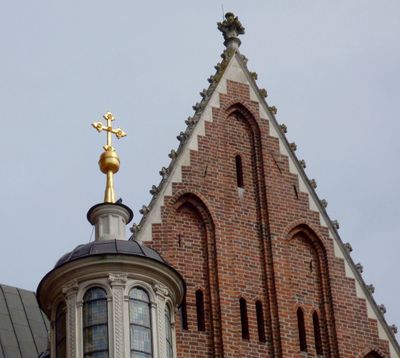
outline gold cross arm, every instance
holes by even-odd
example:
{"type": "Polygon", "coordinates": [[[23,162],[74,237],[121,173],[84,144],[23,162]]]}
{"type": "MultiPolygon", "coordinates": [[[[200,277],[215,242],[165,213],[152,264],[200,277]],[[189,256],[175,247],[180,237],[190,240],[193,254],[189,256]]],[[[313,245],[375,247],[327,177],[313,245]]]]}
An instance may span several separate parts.
{"type": "Polygon", "coordinates": [[[92,123],[92,125],[98,132],[105,131],[107,132],[107,143],[104,147],[105,150],[115,150],[112,146],[112,134],[116,135],[117,139],[119,139],[126,136],[128,134],[125,132],[120,128],[113,128],[111,122],[115,120],[114,116],[109,112],[108,112],[102,117],[107,120],[107,125],[103,125],[103,123],[99,121],[100,122],[96,122],[92,123]]]}

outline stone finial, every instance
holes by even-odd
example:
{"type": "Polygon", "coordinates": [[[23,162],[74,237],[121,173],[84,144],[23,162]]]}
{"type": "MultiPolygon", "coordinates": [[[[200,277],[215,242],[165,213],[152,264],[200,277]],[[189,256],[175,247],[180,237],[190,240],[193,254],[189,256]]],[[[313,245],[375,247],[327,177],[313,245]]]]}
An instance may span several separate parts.
{"type": "Polygon", "coordinates": [[[140,214],[145,215],[149,212],[149,208],[147,206],[143,205],[141,209],[139,210],[140,214]]]}
{"type": "Polygon", "coordinates": [[[269,107],[268,107],[271,113],[273,113],[275,116],[277,114],[277,110],[278,111],[276,106],[271,106],[269,107]]]}
{"type": "Polygon", "coordinates": [[[387,311],[385,306],[384,304],[380,304],[378,307],[380,311],[382,314],[386,314],[386,310],[387,311]]]}
{"type": "Polygon", "coordinates": [[[196,103],[196,104],[192,106],[193,110],[196,111],[200,109],[200,103],[196,103]]]}
{"type": "Polygon", "coordinates": [[[155,185],[154,184],[150,190],[150,194],[153,195],[153,196],[158,194],[159,192],[159,188],[155,185]]]}
{"type": "Polygon", "coordinates": [[[236,49],[240,47],[241,42],[238,36],[245,33],[245,29],[240,22],[237,16],[230,12],[225,14],[225,21],[217,23],[218,29],[223,33],[224,39],[224,45],[228,48],[236,49]]]}
{"type": "Polygon", "coordinates": [[[185,124],[190,127],[191,127],[198,121],[193,117],[188,117],[186,121],[185,119],[185,124]]]}
{"type": "Polygon", "coordinates": [[[304,159],[303,159],[299,161],[300,164],[303,169],[307,168],[306,167],[306,163],[304,159]]]}
{"type": "Polygon", "coordinates": [[[130,232],[134,234],[138,232],[140,228],[141,227],[137,224],[135,223],[134,222],[130,228],[130,232]]]}
{"type": "Polygon", "coordinates": [[[257,72],[250,72],[251,77],[256,81],[258,79],[258,75],[257,72]]]}
{"type": "Polygon", "coordinates": [[[291,144],[290,142],[290,148],[293,150],[291,151],[296,151],[297,150],[297,146],[296,143],[292,142],[291,144]]]}
{"type": "Polygon", "coordinates": [[[353,251],[353,249],[350,243],[345,243],[344,245],[346,249],[349,253],[353,251]]]}
{"type": "Polygon", "coordinates": [[[363,273],[363,265],[361,263],[357,263],[355,266],[358,272],[361,274],[363,273]]]}
{"type": "Polygon", "coordinates": [[[389,327],[393,334],[397,334],[398,332],[398,327],[394,324],[393,324],[389,327]]]}
{"type": "Polygon", "coordinates": [[[179,135],[177,137],[178,140],[182,142],[186,139],[187,136],[186,133],[185,133],[181,131],[179,135]]]}
{"type": "Polygon", "coordinates": [[[169,169],[165,167],[161,167],[163,168],[159,171],[159,173],[163,178],[163,179],[167,177],[169,173],[169,169]]]}
{"type": "Polygon", "coordinates": [[[368,291],[372,294],[375,292],[375,288],[373,284],[370,284],[366,286],[368,291]]]}
{"type": "Polygon", "coordinates": [[[215,76],[211,75],[213,76],[211,76],[206,80],[211,84],[214,82],[215,76]]]}
{"type": "Polygon", "coordinates": [[[311,179],[309,182],[312,188],[316,189],[317,187],[317,183],[315,179],[311,179]]]}
{"type": "Polygon", "coordinates": [[[263,88],[259,90],[260,95],[264,98],[266,98],[268,95],[267,90],[263,88]]]}
{"type": "Polygon", "coordinates": [[[176,159],[177,155],[177,154],[176,150],[172,149],[168,155],[170,159],[171,158],[172,160],[176,159]]]}
{"type": "Polygon", "coordinates": [[[200,93],[200,95],[203,99],[204,98],[207,96],[207,89],[203,89],[200,93]]]}
{"type": "Polygon", "coordinates": [[[247,65],[248,59],[245,55],[241,55],[241,58],[245,65],[246,63],[247,65]]]}
{"type": "Polygon", "coordinates": [[[282,133],[287,133],[287,126],[284,124],[280,124],[280,126],[279,126],[282,133]]]}
{"type": "Polygon", "coordinates": [[[221,63],[216,63],[218,64],[214,66],[215,70],[218,71],[221,69],[221,63]]]}
{"type": "Polygon", "coordinates": [[[320,201],[322,206],[325,208],[327,208],[328,204],[327,200],[323,199],[320,201]]]}
{"type": "Polygon", "coordinates": [[[337,220],[333,220],[332,223],[333,226],[337,231],[340,227],[339,222],[337,220]]]}

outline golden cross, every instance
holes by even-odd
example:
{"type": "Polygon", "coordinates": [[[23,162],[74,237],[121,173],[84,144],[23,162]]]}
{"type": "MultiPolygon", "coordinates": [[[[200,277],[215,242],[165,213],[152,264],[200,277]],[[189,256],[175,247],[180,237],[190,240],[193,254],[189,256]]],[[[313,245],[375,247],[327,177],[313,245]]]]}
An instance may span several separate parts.
{"type": "Polygon", "coordinates": [[[113,174],[117,173],[120,166],[120,162],[118,154],[112,146],[112,134],[115,134],[118,139],[119,139],[127,135],[122,129],[118,128],[112,128],[112,123],[115,119],[111,112],[107,112],[103,117],[107,122],[107,125],[105,126],[100,122],[95,122],[91,124],[98,132],[105,131],[107,132],[107,144],[103,146],[104,150],[100,157],[99,162],[100,171],[106,174],[106,186],[104,198],[104,203],[115,203],[115,196],[113,174]]]}
{"type": "Polygon", "coordinates": [[[114,151],[114,148],[112,146],[112,134],[115,134],[118,139],[119,139],[126,136],[127,134],[120,128],[112,128],[112,123],[115,119],[115,118],[111,112],[107,112],[103,117],[107,122],[107,126],[104,126],[102,122],[96,122],[92,123],[92,125],[98,132],[105,131],[107,132],[107,144],[103,147],[105,151],[114,151]]]}

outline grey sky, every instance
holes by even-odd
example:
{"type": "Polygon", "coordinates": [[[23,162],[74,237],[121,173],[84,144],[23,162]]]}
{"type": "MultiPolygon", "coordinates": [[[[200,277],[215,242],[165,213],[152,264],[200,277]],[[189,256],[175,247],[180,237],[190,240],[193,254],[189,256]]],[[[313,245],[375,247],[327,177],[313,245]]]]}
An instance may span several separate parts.
{"type": "MultiPolygon", "coordinates": [[[[0,282],[33,290],[59,257],[79,244],[89,241],[92,228],[86,220],[86,211],[103,198],[104,180],[96,165],[105,138],[89,126],[109,109],[115,113],[119,124],[129,135],[116,144],[122,160],[122,167],[116,178],[117,193],[135,212],[135,222],[139,221],[138,209],[150,199],[149,189],[160,180],[158,170],[168,163],[169,149],[177,147],[176,135],[185,127],[184,120],[193,113],[191,107],[200,98],[198,92],[208,85],[206,79],[211,75],[223,49],[222,38],[214,23],[221,20],[221,2],[209,0],[136,2],[130,0],[0,1],[1,80],[0,84],[2,159],[0,183],[0,221],[1,225],[0,282]]],[[[399,121],[397,107],[400,102],[400,2],[396,0],[282,1],[231,1],[224,3],[225,10],[232,10],[238,15],[246,29],[240,51],[249,58],[249,68],[258,72],[258,84],[269,91],[268,103],[278,107],[278,121],[288,124],[288,139],[298,144],[298,157],[306,160],[308,177],[317,179],[319,197],[329,200],[328,213],[341,224],[340,233],[343,241],[352,243],[354,260],[363,264],[365,281],[376,286],[375,300],[387,306],[386,321],[400,325],[399,284],[400,218],[399,121]]]]}

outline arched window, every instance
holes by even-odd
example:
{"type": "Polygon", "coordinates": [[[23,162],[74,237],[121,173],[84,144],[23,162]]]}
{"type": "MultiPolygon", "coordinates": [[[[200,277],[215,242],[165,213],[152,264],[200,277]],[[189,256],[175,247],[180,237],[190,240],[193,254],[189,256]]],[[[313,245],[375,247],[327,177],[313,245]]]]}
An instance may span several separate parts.
{"type": "Polygon", "coordinates": [[[258,334],[259,340],[260,342],[264,342],[266,341],[265,332],[264,317],[263,306],[261,301],[257,301],[256,304],[256,312],[257,320],[258,334]]]}
{"type": "Polygon", "coordinates": [[[307,352],[306,332],[305,327],[304,315],[303,310],[299,307],[297,311],[298,331],[299,337],[299,341],[300,351],[303,352],[307,352]]]}
{"type": "Polygon", "coordinates": [[[167,353],[166,357],[169,358],[173,358],[173,347],[172,332],[172,328],[171,313],[169,307],[166,307],[165,314],[165,325],[166,343],[166,347],[167,353]]]}
{"type": "Polygon", "coordinates": [[[58,305],[56,310],[55,327],[56,354],[56,358],[66,358],[66,306],[64,302],[63,302],[58,305]]]}
{"type": "Polygon", "coordinates": [[[247,305],[246,301],[244,298],[240,298],[240,312],[241,320],[242,338],[245,339],[249,339],[249,327],[248,322],[247,305]]]}
{"type": "Polygon", "coordinates": [[[199,289],[199,290],[196,291],[196,301],[197,321],[197,326],[199,331],[205,331],[205,319],[204,302],[204,298],[203,291],[199,289]]]}
{"type": "Polygon", "coordinates": [[[130,292],[129,298],[130,302],[130,349],[132,358],[149,358],[153,357],[152,348],[151,312],[149,295],[143,288],[135,287],[130,292]]]}
{"type": "Polygon", "coordinates": [[[368,353],[365,357],[366,358],[382,358],[382,356],[375,351],[372,351],[368,353]]]}
{"type": "Polygon", "coordinates": [[[235,159],[236,167],[236,173],[237,183],[237,187],[242,188],[244,187],[243,171],[242,164],[242,160],[240,155],[236,155],[235,159]]]}
{"type": "Polygon", "coordinates": [[[88,290],[84,296],[83,311],[83,333],[84,357],[108,358],[108,323],[107,300],[106,292],[101,288],[95,287],[88,290]]]}
{"type": "Polygon", "coordinates": [[[313,314],[313,323],[314,329],[315,347],[317,355],[323,355],[322,341],[321,336],[320,325],[318,313],[315,311],[313,314]]]}
{"type": "Polygon", "coordinates": [[[180,312],[182,329],[184,330],[188,330],[188,325],[187,312],[186,297],[185,297],[180,307],[180,312]]]}

